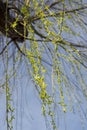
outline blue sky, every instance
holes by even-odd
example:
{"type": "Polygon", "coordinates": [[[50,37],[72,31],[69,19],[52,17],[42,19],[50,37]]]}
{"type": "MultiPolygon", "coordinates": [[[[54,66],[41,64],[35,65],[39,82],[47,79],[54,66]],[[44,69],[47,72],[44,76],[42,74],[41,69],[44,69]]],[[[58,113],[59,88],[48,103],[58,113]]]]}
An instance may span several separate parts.
{"type": "MultiPolygon", "coordinates": [[[[41,102],[38,96],[38,94],[30,79],[31,78],[26,75],[26,71],[24,68],[24,64],[22,64],[20,69],[18,73],[17,80],[16,78],[15,84],[11,82],[12,83],[10,83],[13,89],[12,90],[12,97],[13,99],[12,104],[15,109],[14,113],[15,119],[13,122],[13,130],[47,130],[51,130],[51,126],[46,124],[49,122],[46,122],[46,121],[42,114],[41,107],[41,102]]],[[[59,108],[56,108],[56,120],[58,128],[58,130],[87,130],[87,120],[86,120],[84,115],[83,115],[82,111],[80,111],[78,104],[74,100],[75,106],[72,108],[74,109],[77,107],[76,111],[70,112],[68,109],[67,113],[63,113],[59,108]]],[[[0,125],[0,130],[7,130],[6,127],[6,103],[5,90],[3,90],[0,88],[0,125]]],[[[82,109],[83,108],[85,112],[87,113],[87,102],[86,102],[83,97],[82,109]]],[[[70,40],[77,41],[77,40],[79,41],[82,40],[78,37],[77,36],[74,40],[73,38],[75,38],[70,35],[67,35],[67,39],[68,38],[70,38],[70,40]]],[[[49,89],[50,87],[50,76],[49,78],[50,73],[49,71],[49,75],[47,75],[47,79],[49,84],[49,89]]],[[[83,38],[86,35],[83,31],[82,34],[83,38]]],[[[83,70],[83,75],[85,74],[84,78],[86,79],[86,74],[83,70]]],[[[68,74],[70,73],[69,70],[67,63],[66,66],[67,64],[68,74]]],[[[47,59],[46,55],[44,55],[44,58],[47,59]]],[[[76,79],[75,79],[73,80],[73,77],[72,78],[73,82],[74,80],[76,83],[76,79]]],[[[75,98],[73,94],[73,96],[73,101],[75,98]]],[[[80,31],[80,28],[79,30],[77,29],[76,31],[80,31]]],[[[65,34],[64,34],[63,34],[65,38],[66,36],[65,34]]],[[[10,66],[12,66],[12,63],[10,62],[11,63],[10,66]]],[[[0,76],[0,79],[1,77],[2,73],[0,76]]],[[[3,67],[4,66],[0,67],[3,68],[3,67]]],[[[49,70],[50,71],[50,67],[49,70]]],[[[47,66],[48,68],[48,65],[47,66]]],[[[79,97],[80,99],[80,96],[79,97]]],[[[87,116],[86,114],[85,115],[87,116]]]]}
{"type": "MultiPolygon", "coordinates": [[[[30,81],[28,86],[26,81],[21,84],[20,82],[20,87],[16,86],[13,93],[14,101],[13,103],[16,109],[15,110],[15,119],[17,120],[14,120],[14,129],[12,130],[36,130],[34,129],[40,130],[51,130],[51,128],[48,124],[47,129],[46,128],[46,123],[41,111],[41,104],[39,98],[38,100],[38,95],[31,82],[30,81]]],[[[73,113],[69,111],[66,113],[62,113],[59,109],[56,114],[58,114],[57,120],[58,130],[78,130],[76,129],[82,130],[86,130],[87,128],[87,120],[83,118],[85,117],[80,115],[79,116],[79,112],[73,112],[73,113]]],[[[2,92],[0,96],[0,125],[0,129],[5,130],[6,130],[5,109],[5,92],[2,92]]]]}

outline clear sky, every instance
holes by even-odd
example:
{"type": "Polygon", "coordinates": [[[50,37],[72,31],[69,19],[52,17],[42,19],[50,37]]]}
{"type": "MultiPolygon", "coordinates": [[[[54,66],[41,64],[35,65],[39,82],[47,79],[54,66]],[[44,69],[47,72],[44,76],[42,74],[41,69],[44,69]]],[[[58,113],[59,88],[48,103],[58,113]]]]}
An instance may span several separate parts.
{"type": "MultiPolygon", "coordinates": [[[[29,78],[26,74],[26,69],[24,69],[24,64],[22,64],[18,75],[14,85],[11,83],[12,87],[13,85],[12,93],[13,93],[12,97],[13,99],[12,104],[15,109],[14,113],[15,119],[13,122],[13,130],[51,130],[51,127],[46,119],[46,118],[43,117],[41,109],[41,102],[39,98],[38,99],[38,94],[31,81],[30,80],[30,76],[29,78]]],[[[82,106],[81,104],[82,110],[81,112],[78,105],[76,101],[75,101],[75,105],[73,107],[73,112],[70,112],[68,109],[67,113],[63,113],[59,108],[56,108],[56,120],[58,128],[58,130],[87,130],[87,105],[84,99],[83,98],[82,106]],[[76,111],[74,110],[77,106],[77,110],[76,111]],[[82,113],[83,109],[85,113],[84,114],[82,113]]],[[[2,90],[0,87],[0,130],[7,130],[6,127],[6,103],[5,90],[2,90]]],[[[78,40],[79,41],[78,37],[75,39],[73,39],[75,37],[68,37],[70,38],[74,40],[78,40]]],[[[75,99],[74,94],[73,96],[73,100],[75,100],[75,99]]],[[[85,35],[82,31],[82,35],[85,36],[85,35]]],[[[46,55],[44,58],[47,59],[46,55]]],[[[65,33],[64,36],[66,37],[65,33]]],[[[78,31],[78,30],[79,29],[75,30],[78,31]]],[[[76,80],[75,78],[74,82],[76,80]]],[[[68,72],[69,74],[69,69],[68,72]]],[[[50,76],[50,71],[49,74],[50,76]]],[[[47,78],[48,80],[48,75],[47,78]]],[[[50,83],[49,86],[50,88],[50,83]]],[[[10,65],[12,65],[11,63],[10,65]]],[[[0,73],[2,73],[1,71],[0,73]]],[[[85,1],[87,2],[86,0],[85,1]]],[[[84,73],[83,74],[84,76],[84,73]]],[[[79,97],[80,99],[80,96],[79,97]]]]}
{"type": "MultiPolygon", "coordinates": [[[[39,98],[38,100],[38,95],[31,82],[30,81],[28,85],[26,80],[25,83],[23,79],[23,81],[19,86],[17,85],[14,90],[13,94],[14,100],[13,104],[15,107],[15,119],[17,120],[14,120],[14,128],[13,130],[45,130],[51,130],[51,128],[48,124],[46,129],[46,124],[45,120],[42,115],[41,110],[41,104],[39,98]]],[[[59,127],[59,129],[57,130],[86,130],[87,128],[87,120],[85,119],[84,118],[83,113],[81,116],[81,113],[77,112],[76,113],[68,111],[67,113],[63,113],[60,111],[57,112],[58,115],[57,120],[57,124],[59,127]]],[[[2,92],[0,95],[0,128],[2,130],[6,130],[6,126],[5,115],[6,117],[5,110],[5,92],[2,92]]]]}

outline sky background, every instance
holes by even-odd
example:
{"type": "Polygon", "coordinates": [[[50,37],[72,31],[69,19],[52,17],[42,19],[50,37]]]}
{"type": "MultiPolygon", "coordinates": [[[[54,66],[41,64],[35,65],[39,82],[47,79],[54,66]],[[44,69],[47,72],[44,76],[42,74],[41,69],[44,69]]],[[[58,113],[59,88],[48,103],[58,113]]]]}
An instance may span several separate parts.
{"type": "MultiPolygon", "coordinates": [[[[21,66],[19,72],[18,70],[18,75],[15,82],[12,82],[10,83],[12,88],[12,96],[13,102],[12,100],[12,105],[15,109],[14,113],[15,119],[13,122],[13,130],[51,130],[51,126],[49,125],[49,121],[48,121],[43,117],[41,109],[41,102],[39,98],[38,99],[38,94],[30,79],[31,78],[26,75],[26,71],[24,68],[24,62],[21,66]]],[[[78,107],[77,111],[76,111],[70,112],[68,109],[67,113],[63,113],[59,108],[56,108],[56,120],[58,128],[58,130],[87,130],[87,105],[84,99],[83,97],[83,101],[81,106],[83,111],[84,108],[86,110],[84,114],[80,110],[78,105],[76,101],[74,102],[75,104],[73,108],[74,108],[78,107]]],[[[2,90],[0,87],[0,130],[7,130],[6,125],[6,103],[5,90],[2,90]]],[[[80,41],[80,38],[76,37],[73,37],[70,35],[63,34],[64,37],[67,37],[72,40],[73,38],[73,41],[80,41]]],[[[85,34],[81,29],[82,36],[85,38],[85,34]]],[[[0,63],[2,69],[3,71],[3,63],[0,63]]],[[[49,75],[47,75],[47,78],[48,80],[51,78],[48,78],[48,77],[50,74],[50,72],[49,71],[49,75]]],[[[76,30],[77,32],[80,31],[80,27],[78,31],[78,29],[76,30]]],[[[46,55],[44,55],[44,58],[47,59],[46,55]]],[[[50,86],[50,81],[47,82],[49,83],[49,88],[50,86]]],[[[69,70],[66,70],[68,73],[69,75],[69,70]]],[[[85,72],[83,70],[83,76],[85,72]]],[[[0,75],[2,75],[2,72],[0,72],[0,75]]],[[[50,68],[48,68],[49,70],[50,71],[50,68]]],[[[74,96],[73,101],[75,98],[74,96]]],[[[87,2],[86,0],[84,1],[87,2]]],[[[85,77],[86,79],[86,74],[85,77]]],[[[10,65],[12,65],[11,63],[10,65]]],[[[73,80],[73,77],[72,78],[73,80]]]]}
{"type": "MultiPolygon", "coordinates": [[[[46,123],[48,124],[48,121],[45,120],[42,114],[41,109],[41,103],[38,97],[36,90],[30,80],[28,81],[27,82],[26,78],[27,77],[23,78],[22,82],[17,81],[17,87],[16,85],[13,91],[13,100],[14,100],[12,104],[15,106],[15,120],[13,121],[14,127],[14,129],[12,130],[36,130],[34,129],[41,130],[51,130],[51,129],[50,125],[47,125],[47,127],[46,127],[46,123]]],[[[68,109],[67,113],[64,113],[57,109],[56,116],[57,114],[57,118],[56,121],[59,128],[57,129],[60,130],[86,130],[87,128],[87,120],[86,120],[81,112],[79,114],[79,111],[71,113],[68,109]]],[[[2,130],[6,130],[6,115],[5,111],[6,105],[5,96],[5,92],[1,90],[0,97],[0,129],[2,130]]],[[[85,106],[86,105],[82,106],[85,107],[85,106]]],[[[83,102],[84,104],[84,101],[83,102]]]]}

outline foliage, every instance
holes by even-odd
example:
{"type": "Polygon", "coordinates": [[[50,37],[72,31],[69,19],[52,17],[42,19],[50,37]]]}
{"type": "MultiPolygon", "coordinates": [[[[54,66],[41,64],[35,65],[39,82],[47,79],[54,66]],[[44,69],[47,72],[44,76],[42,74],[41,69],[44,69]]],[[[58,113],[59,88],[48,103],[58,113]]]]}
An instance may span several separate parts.
{"type": "MultiPolygon", "coordinates": [[[[54,130],[57,129],[56,125],[55,116],[55,112],[54,110],[55,106],[58,107],[65,113],[69,110],[73,110],[73,106],[76,102],[79,107],[81,102],[84,100],[87,102],[87,95],[86,86],[87,84],[85,76],[87,72],[87,64],[86,66],[87,56],[86,52],[87,50],[86,41],[87,39],[83,36],[86,32],[87,25],[85,16],[87,12],[87,5],[81,0],[76,1],[68,0],[69,1],[63,0],[54,1],[56,0],[49,1],[43,0],[26,0],[24,1],[20,0],[15,4],[16,1],[12,2],[8,1],[7,3],[7,7],[11,6],[10,14],[15,16],[15,21],[11,25],[16,34],[20,34],[19,37],[21,36],[20,32],[16,26],[18,25],[17,21],[21,21],[24,28],[24,35],[22,43],[15,42],[10,35],[9,39],[7,34],[6,36],[6,42],[4,49],[2,43],[0,43],[1,48],[1,52],[0,54],[3,58],[7,57],[7,63],[5,59],[4,62],[5,66],[4,66],[3,70],[7,70],[5,74],[7,75],[8,79],[4,82],[0,76],[0,80],[1,88],[5,83],[9,91],[6,91],[8,97],[6,97],[7,101],[10,101],[10,88],[12,91],[12,86],[8,87],[10,85],[9,81],[14,82],[11,78],[16,80],[19,69],[19,73],[23,62],[25,72],[31,76],[31,80],[34,84],[39,95],[42,105],[42,109],[43,115],[48,117],[54,130]],[[12,46],[8,44],[8,39],[13,40],[12,46]],[[18,50],[12,49],[15,45],[18,50]],[[13,63],[13,67],[11,67],[10,63],[13,63]],[[28,35],[26,35],[26,30],[28,31],[28,35]],[[47,79],[47,73],[50,76],[47,79]],[[13,61],[11,60],[13,57],[13,61]]],[[[6,105],[8,106],[11,104],[9,103],[6,105]]],[[[1,62],[4,61],[0,58],[1,62]]],[[[76,104],[75,107],[76,109],[76,104]]]]}

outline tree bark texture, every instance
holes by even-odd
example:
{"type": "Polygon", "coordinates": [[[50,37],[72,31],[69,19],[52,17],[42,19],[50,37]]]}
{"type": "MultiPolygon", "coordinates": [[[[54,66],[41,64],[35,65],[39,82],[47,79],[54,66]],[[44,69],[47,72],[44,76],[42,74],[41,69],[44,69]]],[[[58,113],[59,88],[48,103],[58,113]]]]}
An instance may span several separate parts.
{"type": "Polygon", "coordinates": [[[16,18],[11,15],[10,15],[9,11],[9,7],[5,5],[7,4],[5,3],[3,3],[2,0],[0,0],[0,30],[2,33],[3,34],[8,37],[12,39],[11,40],[18,42],[23,42],[25,38],[25,36],[26,38],[28,34],[27,29],[25,32],[25,29],[23,21],[17,21],[17,23],[16,20],[16,18]],[[16,26],[15,27],[11,26],[14,24],[14,21],[15,23],[16,21],[16,26]]]}

